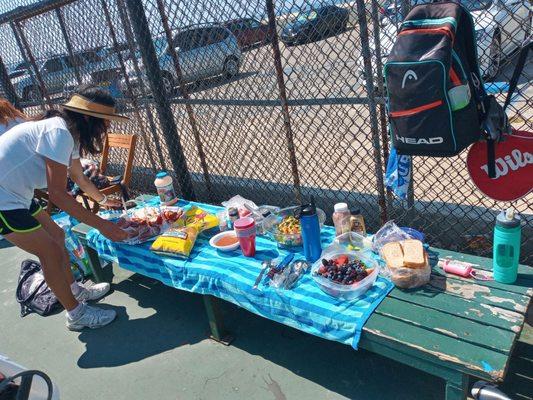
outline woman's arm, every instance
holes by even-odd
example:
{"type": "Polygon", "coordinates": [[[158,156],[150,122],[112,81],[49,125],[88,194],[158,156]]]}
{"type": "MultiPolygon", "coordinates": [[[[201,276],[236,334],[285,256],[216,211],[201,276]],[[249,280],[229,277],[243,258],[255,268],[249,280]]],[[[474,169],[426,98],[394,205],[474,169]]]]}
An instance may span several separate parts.
{"type": "MultiPolygon", "coordinates": [[[[81,164],[80,159],[73,159],[70,168],[69,174],[71,179],[79,186],[81,190],[95,201],[101,204],[105,197],[86,175],[83,173],[83,169],[81,164]]],[[[103,205],[111,207],[121,207],[121,202],[115,199],[108,199],[103,205]]]]}
{"type": "Polygon", "coordinates": [[[114,224],[101,218],[83,207],[66,191],[67,171],[67,167],[60,163],[51,160],[45,157],[46,166],[47,180],[49,196],[50,200],[60,208],[75,218],[99,230],[106,237],[113,241],[120,241],[124,240],[128,237],[127,233],[114,224]]]}

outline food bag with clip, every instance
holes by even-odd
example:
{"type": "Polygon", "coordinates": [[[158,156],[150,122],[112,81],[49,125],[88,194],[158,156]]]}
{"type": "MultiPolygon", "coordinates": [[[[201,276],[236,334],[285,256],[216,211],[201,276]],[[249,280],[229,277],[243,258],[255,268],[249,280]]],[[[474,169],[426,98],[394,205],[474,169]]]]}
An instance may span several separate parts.
{"type": "Polygon", "coordinates": [[[155,240],[151,247],[152,251],[158,254],[177,257],[188,258],[194,246],[198,234],[203,231],[218,226],[218,219],[215,215],[209,214],[198,207],[194,206],[184,213],[184,217],[180,219],[169,229],[162,235],[155,240]]]}
{"type": "Polygon", "coordinates": [[[412,289],[424,285],[430,281],[431,269],[426,251],[424,249],[421,241],[414,239],[408,239],[406,240],[390,242],[383,245],[380,250],[380,255],[385,262],[390,272],[390,278],[397,287],[404,289],[412,289]]]}

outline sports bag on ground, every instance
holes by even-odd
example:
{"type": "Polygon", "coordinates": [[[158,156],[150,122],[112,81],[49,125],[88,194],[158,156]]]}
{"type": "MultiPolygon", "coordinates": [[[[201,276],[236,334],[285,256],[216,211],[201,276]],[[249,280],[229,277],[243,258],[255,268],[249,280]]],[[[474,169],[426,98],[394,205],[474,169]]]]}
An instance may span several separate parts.
{"type": "Polygon", "coordinates": [[[402,23],[396,40],[384,68],[384,74],[387,91],[387,103],[392,141],[399,154],[425,156],[454,156],[473,143],[482,138],[485,109],[484,102],[487,98],[479,71],[473,21],[469,12],[459,4],[451,2],[444,2],[419,5],[413,8],[402,23]]]}
{"type": "Polygon", "coordinates": [[[17,301],[21,306],[21,316],[23,317],[33,312],[43,316],[49,315],[61,307],[59,302],[56,297],[46,283],[44,277],[40,264],[33,260],[26,260],[22,262],[16,294],[17,301]]]}

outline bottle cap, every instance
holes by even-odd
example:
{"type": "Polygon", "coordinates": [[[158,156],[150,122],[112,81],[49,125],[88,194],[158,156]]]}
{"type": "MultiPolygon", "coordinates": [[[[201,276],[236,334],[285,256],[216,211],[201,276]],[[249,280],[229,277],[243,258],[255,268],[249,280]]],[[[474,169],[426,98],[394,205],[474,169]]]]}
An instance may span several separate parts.
{"type": "Polygon", "coordinates": [[[166,171],[161,171],[156,174],[156,178],[159,178],[160,179],[165,177],[169,175],[168,174],[166,171]]]}
{"type": "Polygon", "coordinates": [[[509,210],[499,212],[501,213],[496,217],[496,225],[501,226],[508,228],[513,228],[521,225],[521,221],[519,214],[515,214],[514,210],[510,209],[507,209],[509,210]]]}
{"type": "Polygon", "coordinates": [[[350,214],[353,215],[359,215],[361,214],[361,210],[358,208],[354,208],[350,209],[350,214]]]}
{"type": "Polygon", "coordinates": [[[334,211],[337,212],[345,212],[349,211],[347,203],[338,203],[334,205],[334,211]]]}

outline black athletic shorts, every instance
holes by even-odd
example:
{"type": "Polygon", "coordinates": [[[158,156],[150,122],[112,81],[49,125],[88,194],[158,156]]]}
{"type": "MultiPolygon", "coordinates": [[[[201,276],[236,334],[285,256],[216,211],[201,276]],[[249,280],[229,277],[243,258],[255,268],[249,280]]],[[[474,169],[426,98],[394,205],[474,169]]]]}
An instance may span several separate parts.
{"type": "Polygon", "coordinates": [[[33,199],[29,209],[20,209],[0,211],[0,235],[4,235],[12,233],[26,233],[34,231],[41,227],[40,223],[33,217],[43,210],[37,201],[33,199]]]}

